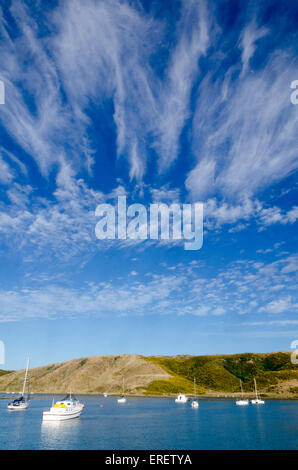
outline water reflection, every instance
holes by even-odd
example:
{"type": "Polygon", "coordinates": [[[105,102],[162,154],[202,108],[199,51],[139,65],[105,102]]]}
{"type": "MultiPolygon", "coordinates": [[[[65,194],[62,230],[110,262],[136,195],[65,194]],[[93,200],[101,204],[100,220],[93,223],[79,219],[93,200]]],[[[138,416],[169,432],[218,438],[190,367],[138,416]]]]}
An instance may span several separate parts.
{"type": "Polygon", "coordinates": [[[42,421],[41,428],[40,448],[45,449],[52,449],[67,448],[76,444],[79,439],[80,429],[80,418],[70,419],[72,420],[58,421],[42,421]]]}
{"type": "MultiPolygon", "coordinates": [[[[255,419],[256,425],[256,431],[258,431],[256,436],[255,437],[258,443],[258,448],[262,449],[264,447],[266,439],[266,428],[264,420],[265,405],[251,405],[255,407],[256,421],[255,419]]],[[[270,428],[267,430],[270,431],[270,428]]]]}
{"type": "Polygon", "coordinates": [[[19,449],[23,438],[23,434],[26,415],[27,410],[16,410],[18,411],[12,410],[7,410],[7,414],[12,423],[14,430],[13,441],[14,439],[14,447],[15,449],[19,449]]]}

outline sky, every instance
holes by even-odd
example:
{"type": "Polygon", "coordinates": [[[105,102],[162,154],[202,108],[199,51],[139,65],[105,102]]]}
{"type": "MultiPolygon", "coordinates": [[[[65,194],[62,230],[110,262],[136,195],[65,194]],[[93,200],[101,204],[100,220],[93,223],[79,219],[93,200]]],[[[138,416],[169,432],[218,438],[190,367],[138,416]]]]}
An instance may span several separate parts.
{"type": "Polygon", "coordinates": [[[70,0],[38,1],[0,0],[0,79],[5,85],[5,103],[0,105],[0,340],[5,344],[5,369],[23,368],[29,355],[32,367],[90,355],[134,353],[139,354],[210,354],[290,350],[291,342],[298,339],[297,252],[298,187],[297,182],[298,153],[297,144],[298,107],[291,100],[291,83],[298,78],[298,5],[296,1],[250,0],[70,0]],[[116,206],[118,195],[126,195],[128,204],[138,203],[148,207],[154,202],[185,204],[204,203],[204,242],[200,250],[185,251],[180,240],[98,240],[95,235],[97,205],[105,202],[116,206]]]}

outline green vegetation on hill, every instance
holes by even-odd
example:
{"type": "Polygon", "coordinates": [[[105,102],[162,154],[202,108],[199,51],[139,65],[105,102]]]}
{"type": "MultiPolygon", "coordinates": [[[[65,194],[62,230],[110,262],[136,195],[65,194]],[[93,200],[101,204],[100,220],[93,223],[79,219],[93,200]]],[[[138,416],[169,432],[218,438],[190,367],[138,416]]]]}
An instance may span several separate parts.
{"type": "MultiPolygon", "coordinates": [[[[175,376],[167,380],[156,380],[152,382],[148,385],[145,393],[152,395],[168,395],[173,393],[178,394],[182,392],[187,393],[193,393],[193,383],[183,378],[184,377],[175,376]]],[[[202,388],[201,392],[204,390],[202,388]]]]}
{"type": "Polygon", "coordinates": [[[148,357],[147,360],[161,366],[165,370],[169,373],[174,376],[172,380],[155,381],[150,384],[147,389],[147,393],[177,393],[177,391],[188,393],[193,392],[193,380],[196,379],[198,394],[203,394],[207,392],[234,393],[239,392],[239,379],[242,379],[244,391],[250,393],[254,390],[253,378],[257,377],[259,390],[266,393],[279,394],[287,394],[297,396],[298,372],[297,366],[293,365],[290,360],[290,353],[278,352],[276,353],[262,354],[247,353],[232,355],[177,357],[148,357]],[[184,381],[179,381],[182,377],[184,381]]]}
{"type": "Polygon", "coordinates": [[[279,353],[263,354],[255,354],[251,353],[241,354],[226,357],[224,360],[224,368],[246,383],[263,372],[269,372],[285,370],[294,370],[295,366],[290,361],[290,353],[277,352],[279,353]]]}
{"type": "Polygon", "coordinates": [[[0,376],[5,375],[10,373],[12,371],[0,370],[0,376]]]}

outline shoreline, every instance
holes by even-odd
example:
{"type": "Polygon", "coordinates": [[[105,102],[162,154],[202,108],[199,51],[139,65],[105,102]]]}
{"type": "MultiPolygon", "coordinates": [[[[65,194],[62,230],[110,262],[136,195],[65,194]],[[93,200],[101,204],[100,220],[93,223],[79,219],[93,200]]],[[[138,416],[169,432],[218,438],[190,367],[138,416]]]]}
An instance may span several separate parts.
{"type": "MultiPolygon", "coordinates": [[[[235,394],[236,395],[231,394],[217,395],[209,394],[211,395],[196,395],[197,400],[208,400],[212,399],[219,400],[225,400],[238,399],[242,396],[235,394]]],[[[134,394],[125,394],[126,398],[142,398],[173,399],[177,397],[177,394],[167,395],[134,394]]],[[[260,394],[261,398],[267,401],[277,401],[281,400],[298,402],[298,398],[286,396],[277,396],[279,395],[265,396],[260,394]]],[[[93,393],[87,393],[73,392],[73,395],[102,398],[104,399],[114,397],[112,398],[120,397],[122,394],[113,394],[115,393],[108,394],[108,397],[104,397],[103,394],[93,393]]],[[[36,392],[29,397],[32,399],[40,399],[48,397],[51,398],[54,396],[59,396],[67,394],[69,392],[46,393],[44,392],[40,393],[36,392]]],[[[10,400],[20,395],[16,394],[14,395],[10,394],[6,396],[0,396],[0,400],[10,400]]],[[[243,397],[250,400],[256,398],[251,395],[243,397]]],[[[190,401],[195,396],[190,394],[186,394],[190,401]]],[[[5,395],[5,392],[0,392],[1,394],[5,395]]]]}

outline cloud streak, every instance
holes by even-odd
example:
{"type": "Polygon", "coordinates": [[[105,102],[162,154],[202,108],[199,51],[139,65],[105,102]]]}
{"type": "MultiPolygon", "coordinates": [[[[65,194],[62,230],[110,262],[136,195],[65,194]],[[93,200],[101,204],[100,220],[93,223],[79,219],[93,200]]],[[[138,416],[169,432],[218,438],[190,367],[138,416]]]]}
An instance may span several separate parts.
{"type": "Polygon", "coordinates": [[[297,256],[292,255],[270,263],[257,263],[253,260],[241,260],[229,264],[224,268],[218,270],[216,276],[204,275],[202,265],[190,262],[186,265],[175,266],[175,273],[170,268],[168,273],[150,273],[144,278],[135,270],[130,272],[130,278],[114,279],[101,282],[89,282],[77,287],[63,286],[53,283],[52,279],[47,280],[43,278],[33,287],[34,282],[27,279],[31,286],[16,290],[0,290],[0,301],[1,321],[17,321],[23,318],[56,318],[61,316],[74,318],[104,316],[131,316],[158,315],[187,316],[192,315],[204,319],[208,316],[218,322],[222,318],[229,322],[236,316],[246,315],[253,322],[258,322],[262,313],[262,322],[266,313],[268,325],[272,323],[272,315],[278,316],[282,326],[284,320],[283,315],[287,314],[287,320],[293,321],[297,315],[298,302],[296,290],[298,267],[297,256]],[[284,268],[291,266],[290,271],[284,268]],[[296,270],[292,269],[295,262],[296,270]]]}

